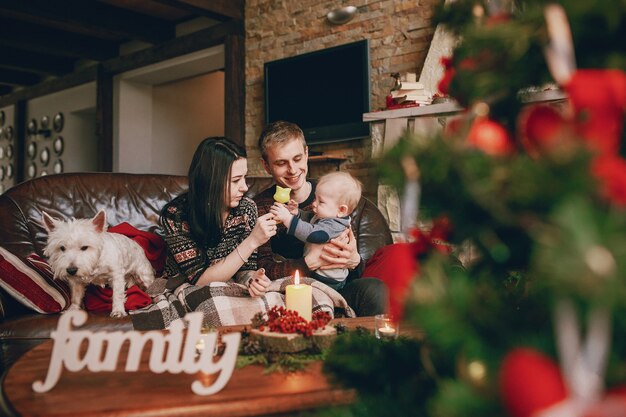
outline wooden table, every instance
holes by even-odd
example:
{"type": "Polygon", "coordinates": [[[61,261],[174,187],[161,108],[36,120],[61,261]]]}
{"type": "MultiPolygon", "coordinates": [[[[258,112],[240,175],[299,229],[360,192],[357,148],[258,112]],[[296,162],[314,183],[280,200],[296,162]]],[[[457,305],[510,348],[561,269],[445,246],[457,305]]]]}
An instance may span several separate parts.
{"type": "MultiPolygon", "coordinates": [[[[86,370],[74,373],[64,370],[58,384],[50,391],[41,395],[32,390],[32,381],[45,379],[52,349],[52,341],[47,341],[23,355],[9,370],[3,383],[4,394],[16,414],[26,416],[66,416],[87,415],[91,417],[110,416],[251,416],[290,413],[313,408],[349,404],[355,400],[355,392],[331,386],[321,370],[322,362],[313,363],[304,371],[291,374],[279,373],[265,374],[262,366],[249,366],[235,370],[229,382],[223,390],[212,396],[197,396],[191,390],[191,384],[199,376],[184,374],[156,374],[149,371],[147,364],[150,350],[146,348],[139,371],[131,373],[124,372],[125,355],[120,355],[117,370],[113,372],[92,373],[86,370]]],[[[341,322],[352,328],[359,326],[373,329],[373,317],[338,319],[333,322],[341,322]]],[[[241,327],[221,328],[221,332],[238,331],[241,327]]]]}

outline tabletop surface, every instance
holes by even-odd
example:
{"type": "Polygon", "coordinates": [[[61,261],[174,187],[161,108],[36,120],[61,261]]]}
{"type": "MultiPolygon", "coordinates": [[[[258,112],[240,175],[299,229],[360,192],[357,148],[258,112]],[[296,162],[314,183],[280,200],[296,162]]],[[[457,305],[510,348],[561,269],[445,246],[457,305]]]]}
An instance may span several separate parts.
{"type": "MultiPolygon", "coordinates": [[[[332,386],[323,374],[321,362],[312,363],[303,371],[295,373],[273,373],[265,374],[262,366],[254,365],[235,370],[229,382],[223,390],[211,396],[198,396],[191,391],[191,384],[202,375],[189,374],[153,373],[148,368],[149,348],[144,349],[141,364],[137,372],[124,372],[125,354],[120,354],[116,371],[94,373],[87,370],[72,372],[64,370],[57,385],[46,393],[37,393],[32,390],[32,382],[45,379],[49,365],[53,342],[47,341],[23,355],[9,370],[3,382],[3,389],[5,397],[18,415],[59,416],[89,415],[93,416],[168,416],[173,415],[196,416],[216,415],[223,416],[247,416],[289,413],[319,407],[349,404],[355,400],[355,392],[332,386]]],[[[341,322],[351,329],[358,326],[373,329],[374,321],[371,316],[351,319],[335,319],[333,323],[341,322]]],[[[220,332],[238,331],[244,326],[221,328],[220,332]]]]}

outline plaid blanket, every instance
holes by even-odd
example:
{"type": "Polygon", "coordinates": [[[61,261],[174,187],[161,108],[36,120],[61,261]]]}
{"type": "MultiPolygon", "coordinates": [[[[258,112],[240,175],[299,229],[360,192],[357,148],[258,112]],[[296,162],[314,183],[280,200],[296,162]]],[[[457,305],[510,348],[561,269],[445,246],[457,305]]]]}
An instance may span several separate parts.
{"type": "MultiPolygon", "coordinates": [[[[167,279],[158,277],[148,290],[153,299],[153,304],[144,308],[130,312],[135,330],[147,330],[166,329],[173,321],[184,317],[187,312],[202,312],[204,316],[204,324],[211,327],[248,324],[257,312],[266,313],[272,306],[285,306],[285,287],[294,282],[292,277],[272,281],[263,297],[250,297],[247,288],[243,285],[232,282],[217,282],[204,286],[191,285],[181,276],[167,279]]],[[[300,282],[312,285],[313,312],[324,311],[335,317],[354,317],[355,313],[348,305],[346,301],[338,292],[323,284],[310,278],[302,278],[300,282]]]]}

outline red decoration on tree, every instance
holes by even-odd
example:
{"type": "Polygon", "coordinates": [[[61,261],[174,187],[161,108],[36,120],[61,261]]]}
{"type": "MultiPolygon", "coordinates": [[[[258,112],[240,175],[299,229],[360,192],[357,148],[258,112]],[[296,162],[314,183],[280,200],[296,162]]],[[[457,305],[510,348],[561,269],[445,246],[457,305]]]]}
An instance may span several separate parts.
{"type": "Polygon", "coordinates": [[[614,204],[621,207],[626,207],[626,160],[616,155],[600,155],[593,160],[591,167],[591,172],[597,178],[600,183],[600,191],[601,195],[614,204]]]}
{"type": "Polygon", "coordinates": [[[599,403],[593,406],[585,413],[584,417],[624,417],[626,414],[626,395],[622,392],[614,394],[610,393],[599,403]]]}
{"type": "Polygon", "coordinates": [[[552,359],[541,353],[528,348],[518,348],[507,354],[502,363],[500,378],[501,393],[506,409],[512,417],[530,417],[537,412],[566,399],[567,395],[566,388],[557,365],[552,359]]]}
{"type": "Polygon", "coordinates": [[[399,322],[402,318],[410,284],[419,274],[418,258],[433,250],[439,251],[446,254],[450,253],[451,247],[446,243],[451,230],[450,221],[444,217],[435,220],[431,231],[422,231],[415,229],[411,234],[414,241],[409,243],[398,243],[385,246],[379,249],[366,264],[363,276],[378,278],[385,282],[389,292],[389,309],[393,319],[399,322]]]}
{"type": "Polygon", "coordinates": [[[601,154],[593,161],[591,169],[592,173],[600,182],[601,194],[611,202],[619,206],[626,207],[626,160],[618,156],[626,109],[626,73],[618,70],[578,70],[564,87],[568,93],[576,114],[574,123],[577,133],[585,138],[593,149],[597,150],[601,154]]]}
{"type": "Polygon", "coordinates": [[[500,124],[485,118],[477,118],[470,129],[467,140],[470,145],[481,150],[488,155],[497,156],[502,156],[509,155],[515,151],[513,143],[508,131],[500,124]]]}
{"type": "Polygon", "coordinates": [[[444,74],[442,78],[438,84],[438,88],[441,93],[445,95],[449,95],[449,88],[455,73],[455,70],[453,66],[453,62],[452,57],[442,57],[440,61],[444,68],[444,74]]]}
{"type": "Polygon", "coordinates": [[[618,70],[577,70],[564,88],[567,92],[576,113],[576,125],[578,133],[590,142],[593,148],[603,153],[618,153],[626,108],[626,73],[618,70]]]}

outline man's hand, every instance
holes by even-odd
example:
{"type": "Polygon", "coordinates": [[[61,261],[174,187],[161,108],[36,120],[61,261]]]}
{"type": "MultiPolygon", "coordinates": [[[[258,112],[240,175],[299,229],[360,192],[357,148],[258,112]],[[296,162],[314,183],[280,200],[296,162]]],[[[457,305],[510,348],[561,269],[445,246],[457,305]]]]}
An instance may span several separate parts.
{"type": "MultiPolygon", "coordinates": [[[[321,250],[318,257],[319,269],[329,269],[340,268],[355,269],[359,264],[361,259],[358,252],[356,239],[351,228],[349,228],[339,236],[328,243],[321,246],[321,250]]],[[[305,260],[310,269],[313,269],[307,258],[305,260]]]]}
{"type": "Polygon", "coordinates": [[[291,199],[290,200],[286,205],[287,208],[291,215],[298,216],[299,212],[298,210],[299,206],[299,205],[295,200],[291,199]]]}

